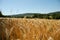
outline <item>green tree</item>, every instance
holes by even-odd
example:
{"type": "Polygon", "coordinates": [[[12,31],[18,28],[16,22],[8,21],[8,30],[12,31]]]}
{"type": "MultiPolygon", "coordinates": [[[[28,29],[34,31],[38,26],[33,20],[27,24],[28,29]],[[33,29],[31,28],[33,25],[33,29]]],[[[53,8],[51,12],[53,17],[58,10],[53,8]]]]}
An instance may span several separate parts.
{"type": "Polygon", "coordinates": [[[2,17],[3,16],[1,10],[0,13],[0,17],[2,17]]]}

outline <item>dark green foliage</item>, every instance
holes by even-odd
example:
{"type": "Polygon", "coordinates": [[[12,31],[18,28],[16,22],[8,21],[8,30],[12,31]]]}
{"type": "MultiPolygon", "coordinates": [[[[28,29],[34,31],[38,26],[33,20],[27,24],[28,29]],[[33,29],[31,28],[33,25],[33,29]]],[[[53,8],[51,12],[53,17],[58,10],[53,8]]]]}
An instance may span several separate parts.
{"type": "Polygon", "coordinates": [[[3,16],[0,10],[0,17],[2,17],[3,16]]]}
{"type": "Polygon", "coordinates": [[[52,12],[54,13],[49,13],[49,15],[51,15],[53,19],[60,19],[60,12],[52,12]]]}
{"type": "Polygon", "coordinates": [[[21,14],[15,15],[3,16],[0,10],[0,17],[4,17],[15,18],[37,18],[48,19],[60,19],[60,11],[58,12],[54,12],[46,14],[35,13],[31,13],[21,14]]]}

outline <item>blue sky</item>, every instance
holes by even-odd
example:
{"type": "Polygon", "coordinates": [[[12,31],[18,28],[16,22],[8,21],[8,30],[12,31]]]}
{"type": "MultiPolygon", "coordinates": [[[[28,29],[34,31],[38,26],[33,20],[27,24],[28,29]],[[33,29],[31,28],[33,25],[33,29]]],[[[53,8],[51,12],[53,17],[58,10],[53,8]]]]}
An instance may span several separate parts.
{"type": "Polygon", "coordinates": [[[16,14],[29,13],[47,13],[56,11],[60,11],[60,0],[0,0],[0,6],[1,4],[0,9],[2,11],[4,15],[11,15],[16,14]]]}

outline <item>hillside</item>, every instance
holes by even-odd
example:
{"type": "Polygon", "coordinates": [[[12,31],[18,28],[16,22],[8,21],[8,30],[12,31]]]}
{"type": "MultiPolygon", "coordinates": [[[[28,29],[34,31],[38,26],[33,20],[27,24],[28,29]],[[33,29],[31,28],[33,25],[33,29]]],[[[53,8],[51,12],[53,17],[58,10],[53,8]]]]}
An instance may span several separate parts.
{"type": "Polygon", "coordinates": [[[39,13],[26,13],[22,14],[10,15],[2,15],[2,13],[0,13],[0,17],[4,17],[13,18],[36,18],[49,19],[60,19],[60,11],[56,11],[58,12],[53,12],[45,14],[39,13]]]}
{"type": "Polygon", "coordinates": [[[60,40],[60,20],[56,20],[48,19],[33,19],[19,18],[20,19],[16,18],[0,18],[0,40],[60,40]]]}

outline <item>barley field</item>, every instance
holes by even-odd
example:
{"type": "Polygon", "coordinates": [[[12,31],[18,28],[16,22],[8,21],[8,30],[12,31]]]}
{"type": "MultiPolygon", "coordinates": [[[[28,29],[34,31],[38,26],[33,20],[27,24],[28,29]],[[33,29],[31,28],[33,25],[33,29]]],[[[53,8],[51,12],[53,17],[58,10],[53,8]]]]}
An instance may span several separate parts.
{"type": "Polygon", "coordinates": [[[46,19],[36,19],[38,18],[33,19],[21,18],[0,18],[0,40],[60,40],[60,20],[46,19]]]}

